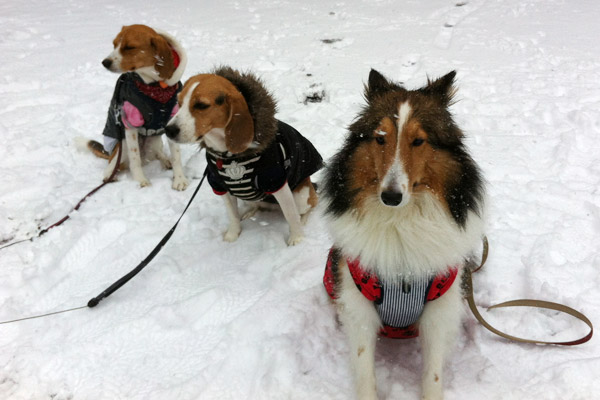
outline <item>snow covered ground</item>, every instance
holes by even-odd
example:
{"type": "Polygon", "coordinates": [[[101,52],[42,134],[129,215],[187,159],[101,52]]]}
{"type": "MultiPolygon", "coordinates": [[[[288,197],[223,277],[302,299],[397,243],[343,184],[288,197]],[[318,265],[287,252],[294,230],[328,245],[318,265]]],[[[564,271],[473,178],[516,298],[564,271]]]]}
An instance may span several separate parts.
{"type": "MultiPolygon", "coordinates": [[[[600,30],[598,1],[530,0],[337,1],[109,1],[5,0],[0,5],[0,213],[0,242],[22,238],[62,217],[86,193],[100,182],[105,162],[75,149],[74,137],[100,138],[116,77],[100,65],[121,25],[141,22],[173,33],[189,51],[189,63],[185,78],[223,63],[257,72],[279,100],[279,116],[310,138],[326,160],[335,152],[362,102],[362,85],[372,67],[412,88],[453,69],[458,70],[459,101],[452,109],[469,138],[468,144],[489,182],[488,236],[492,247],[487,267],[475,276],[476,300],[481,307],[509,299],[528,297],[562,302],[583,312],[597,323],[600,312],[600,155],[600,30]],[[315,91],[324,91],[325,99],[318,104],[303,101],[315,91]]],[[[220,240],[227,221],[221,201],[204,187],[169,243],[146,270],[96,308],[0,326],[0,399],[353,399],[346,344],[320,281],[330,240],[319,212],[311,216],[303,244],[286,247],[287,224],[277,213],[262,213],[244,223],[241,238],[231,245],[220,240]]],[[[144,168],[153,186],[140,189],[127,173],[92,197],[64,224],[38,239],[0,251],[0,321],[83,305],[144,258],[177,219],[204,169],[205,159],[192,147],[183,148],[184,164],[193,185],[184,192],[170,190],[172,171],[163,171],[157,161],[144,168]]],[[[488,333],[470,315],[447,369],[446,399],[597,399],[600,374],[600,344],[596,337],[583,346],[564,348],[509,343],[488,333]]],[[[418,341],[380,340],[377,353],[377,377],[381,399],[418,399],[421,359],[418,341]]],[[[512,333],[550,339],[570,339],[586,333],[585,325],[549,312],[483,311],[487,319],[512,333]]]]}

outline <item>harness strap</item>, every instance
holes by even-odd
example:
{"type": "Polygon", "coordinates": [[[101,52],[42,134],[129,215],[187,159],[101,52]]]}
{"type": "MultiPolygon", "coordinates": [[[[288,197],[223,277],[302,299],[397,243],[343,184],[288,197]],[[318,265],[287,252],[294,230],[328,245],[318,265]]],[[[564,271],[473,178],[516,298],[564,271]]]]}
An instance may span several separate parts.
{"type": "Polygon", "coordinates": [[[524,343],[545,344],[569,346],[582,344],[590,340],[593,335],[593,326],[591,321],[583,314],[565,305],[547,301],[528,299],[519,299],[505,302],[491,306],[488,309],[512,307],[530,307],[553,310],[565,313],[574,317],[588,325],[590,329],[589,333],[582,338],[571,341],[542,341],[522,338],[510,335],[499,330],[490,325],[482,316],[478,310],[474,300],[472,274],[480,269],[484,264],[487,258],[489,246],[486,236],[483,237],[483,251],[481,265],[472,271],[469,267],[464,269],[463,281],[465,290],[465,297],[474,316],[485,328],[499,336],[510,340],[524,343]]]}

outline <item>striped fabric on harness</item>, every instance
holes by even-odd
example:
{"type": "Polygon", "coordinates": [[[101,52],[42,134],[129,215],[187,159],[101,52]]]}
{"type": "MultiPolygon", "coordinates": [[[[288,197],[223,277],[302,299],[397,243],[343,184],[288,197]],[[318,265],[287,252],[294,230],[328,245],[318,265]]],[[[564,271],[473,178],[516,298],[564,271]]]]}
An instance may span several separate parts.
{"type": "MultiPolygon", "coordinates": [[[[372,301],[381,319],[382,324],[381,335],[392,338],[410,338],[418,336],[417,322],[423,311],[426,302],[435,300],[447,292],[455,281],[458,271],[458,267],[449,267],[447,272],[434,277],[427,276],[421,277],[409,277],[395,282],[383,281],[374,274],[366,271],[361,265],[359,259],[353,260],[345,259],[352,277],[358,289],[368,300],[372,301]]],[[[336,299],[335,286],[339,253],[338,249],[331,248],[328,258],[323,281],[329,296],[336,299]]]]}
{"type": "Polygon", "coordinates": [[[425,299],[432,281],[427,275],[426,277],[414,278],[409,281],[405,280],[398,283],[388,283],[382,284],[383,294],[381,303],[375,303],[376,308],[384,325],[394,327],[406,327],[415,323],[421,315],[425,305],[424,299],[425,299]]]}

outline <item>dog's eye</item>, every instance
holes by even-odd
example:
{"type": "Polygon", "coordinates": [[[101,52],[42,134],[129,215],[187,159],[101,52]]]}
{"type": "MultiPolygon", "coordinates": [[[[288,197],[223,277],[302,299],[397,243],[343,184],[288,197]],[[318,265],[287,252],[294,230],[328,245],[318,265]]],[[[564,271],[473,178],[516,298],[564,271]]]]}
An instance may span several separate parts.
{"type": "Polygon", "coordinates": [[[210,105],[202,102],[196,102],[193,107],[198,110],[202,110],[206,109],[210,107],[210,105]]]}
{"type": "Polygon", "coordinates": [[[136,49],[134,48],[136,47],[127,45],[123,47],[123,50],[126,51],[130,51],[136,49]]]}
{"type": "Polygon", "coordinates": [[[385,143],[385,138],[382,136],[376,136],[375,138],[376,142],[380,145],[384,145],[385,143]]]}
{"type": "Polygon", "coordinates": [[[421,138],[417,138],[413,140],[412,145],[412,146],[417,147],[421,145],[425,142],[425,140],[421,138]]]}

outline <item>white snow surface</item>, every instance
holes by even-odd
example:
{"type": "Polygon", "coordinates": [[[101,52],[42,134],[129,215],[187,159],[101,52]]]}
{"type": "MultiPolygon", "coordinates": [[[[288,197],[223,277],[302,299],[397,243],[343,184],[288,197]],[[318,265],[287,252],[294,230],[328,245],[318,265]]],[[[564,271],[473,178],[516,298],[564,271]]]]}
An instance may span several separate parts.
{"type": "MultiPolygon", "coordinates": [[[[475,298],[486,318],[510,333],[551,340],[573,339],[586,333],[586,325],[555,313],[524,310],[484,311],[488,305],[525,296],[568,304],[597,322],[600,314],[600,161],[600,30],[598,1],[530,0],[284,1],[86,1],[6,0],[0,4],[0,189],[0,242],[24,238],[62,218],[81,197],[100,182],[105,162],[75,148],[76,136],[100,139],[116,77],[100,65],[121,26],[140,22],[172,33],[188,51],[189,61],[184,79],[222,64],[258,73],[279,102],[278,117],[294,126],[313,142],[326,160],[334,154],[362,103],[362,88],[371,67],[413,89],[456,68],[459,101],[451,108],[468,137],[467,145],[485,173],[489,196],[487,230],[491,246],[489,262],[475,277],[475,298]],[[315,90],[326,92],[322,103],[303,102],[315,90]]],[[[321,282],[330,239],[320,211],[313,214],[307,224],[305,241],[287,248],[288,225],[278,212],[263,212],[242,223],[243,233],[234,244],[221,240],[228,222],[222,202],[206,185],[201,191],[170,241],[143,272],[95,308],[0,326],[0,399],[354,399],[347,346],[321,282]]],[[[143,167],[153,186],[142,188],[126,173],[85,202],[69,221],[38,239],[0,250],[0,321],[81,306],[139,263],[174,224],[199,180],[206,161],[194,146],[182,147],[184,167],[193,184],[183,193],[170,189],[172,174],[153,162],[143,167]]],[[[445,394],[447,399],[597,399],[600,374],[600,344],[597,338],[577,347],[540,346],[510,343],[489,333],[469,315],[446,369],[445,394]]],[[[375,370],[381,399],[417,399],[420,395],[421,352],[418,341],[379,339],[375,370]]]]}

